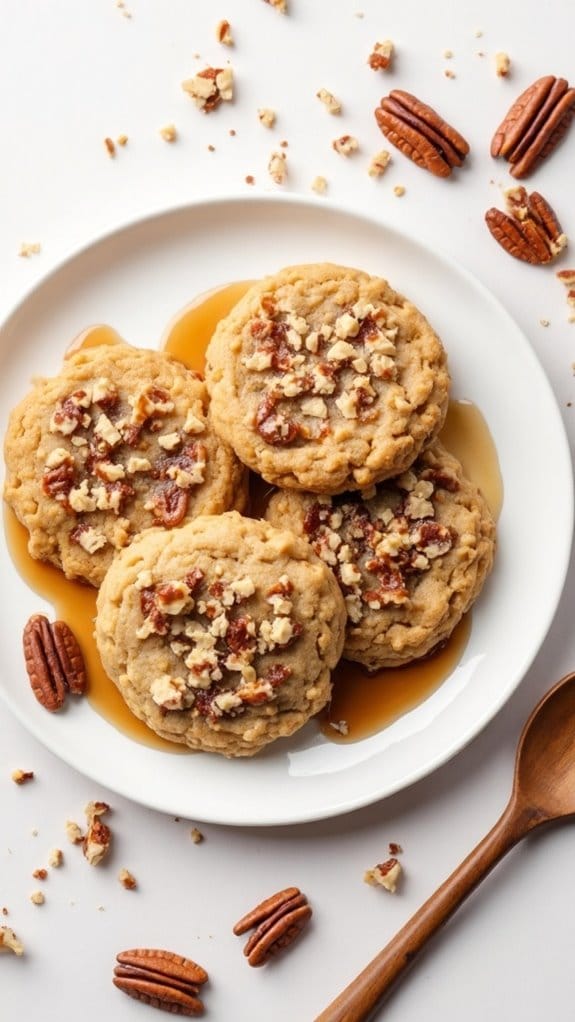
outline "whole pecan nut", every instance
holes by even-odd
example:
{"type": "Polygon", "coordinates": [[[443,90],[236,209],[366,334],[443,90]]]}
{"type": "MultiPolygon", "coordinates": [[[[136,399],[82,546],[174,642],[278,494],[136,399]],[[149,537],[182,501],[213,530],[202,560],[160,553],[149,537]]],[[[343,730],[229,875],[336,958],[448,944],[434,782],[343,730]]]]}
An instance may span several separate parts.
{"type": "Polygon", "coordinates": [[[137,948],[120,952],[116,957],[118,964],[114,970],[113,982],[116,987],[132,997],[153,1007],[184,1016],[196,1016],[203,1013],[204,1005],[198,995],[199,989],[208,979],[208,973],[193,961],[170,951],[158,949],[137,948]]]}
{"type": "Polygon", "coordinates": [[[565,135],[575,114],[575,88],[570,88],[566,80],[549,75],[536,80],[516,100],[497,129],[493,137],[490,150],[493,157],[503,156],[511,165],[510,174],[518,179],[525,177],[539,166],[542,161],[550,155],[565,135]]]}
{"type": "Polygon", "coordinates": [[[485,219],[492,236],[511,256],[535,265],[543,265],[552,261],[567,245],[567,238],[553,210],[547,201],[537,192],[528,194],[524,187],[520,186],[507,190],[505,196],[508,214],[494,207],[486,212],[485,219]]]}
{"type": "Polygon", "coordinates": [[[49,622],[44,615],[37,614],[30,617],[23,631],[23,648],[26,667],[32,689],[38,701],[48,710],[55,711],[63,706],[68,692],[77,695],[83,694],[86,687],[86,675],[83,657],[77,641],[72,631],[64,621],[49,622]]]}
{"type": "Polygon", "coordinates": [[[241,935],[251,929],[256,928],[249,938],[244,948],[244,953],[250,965],[256,967],[265,964],[269,959],[292,943],[299,935],[313,913],[305,895],[295,886],[280,891],[265,900],[244,916],[236,923],[233,929],[234,934],[241,935]]]}
{"type": "Polygon", "coordinates": [[[381,100],[380,105],[375,111],[375,116],[380,129],[390,142],[394,145],[414,162],[439,177],[448,177],[454,167],[460,167],[469,152],[469,146],[466,140],[433,109],[409,93],[402,90],[392,90],[389,95],[381,100]]]}

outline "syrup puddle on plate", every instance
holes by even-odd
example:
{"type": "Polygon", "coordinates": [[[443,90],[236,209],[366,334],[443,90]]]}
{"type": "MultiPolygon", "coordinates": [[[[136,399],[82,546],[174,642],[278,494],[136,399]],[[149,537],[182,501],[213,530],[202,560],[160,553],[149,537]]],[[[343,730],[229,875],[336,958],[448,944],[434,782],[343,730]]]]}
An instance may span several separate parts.
{"type": "MultiPolygon", "coordinates": [[[[406,666],[369,673],[358,664],[342,660],[333,674],[334,687],[330,705],[318,718],[318,724],[325,737],[334,742],[353,742],[374,734],[422,702],[438,688],[460,661],[471,632],[471,617],[468,613],[442,648],[423,660],[406,666]],[[348,731],[344,735],[337,729],[344,720],[348,731]]],[[[7,545],[17,570],[30,587],[54,606],[56,616],[66,620],[78,638],[85,658],[89,683],[87,696],[93,708],[111,724],[134,740],[163,751],[186,752],[186,747],[162,739],[133,715],[102,667],[93,635],[97,591],[88,585],[68,580],[53,566],[33,560],[27,552],[27,532],[10,509],[5,508],[4,522],[7,545]]],[[[445,445],[462,463],[466,473],[482,490],[495,518],[499,514],[503,499],[503,489],[495,446],[480,410],[469,401],[451,401],[441,438],[445,445]]],[[[251,282],[242,281],[206,292],[183,309],[169,324],[159,346],[197,372],[204,371],[206,349],[216,325],[245,293],[251,282]]],[[[68,347],[66,354],[103,344],[127,343],[110,325],[98,324],[82,332],[68,347]]],[[[253,475],[251,489],[251,514],[262,515],[267,498],[274,489],[253,475]]]]}

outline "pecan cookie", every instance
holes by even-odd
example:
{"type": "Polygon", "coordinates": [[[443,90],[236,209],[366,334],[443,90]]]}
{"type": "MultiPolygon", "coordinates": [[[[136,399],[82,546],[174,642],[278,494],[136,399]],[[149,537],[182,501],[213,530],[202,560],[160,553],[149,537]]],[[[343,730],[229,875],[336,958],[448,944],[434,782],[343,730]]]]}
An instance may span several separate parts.
{"type": "Polygon", "coordinates": [[[398,666],[428,654],[449,635],[477,597],[492,566],[495,547],[495,524],[486,502],[475,486],[464,477],[460,463],[436,441],[420,456],[410,470],[364,494],[345,494],[333,499],[284,491],[272,496],[265,516],[276,525],[288,526],[309,540],[314,550],[334,571],[344,594],[349,617],[343,656],[373,669],[398,666]]]}
{"type": "Polygon", "coordinates": [[[216,513],[244,505],[246,494],[245,471],[229,448],[214,435],[207,414],[207,392],[202,379],[165,353],[134,348],[124,343],[85,349],[68,358],[58,376],[40,379],[11,415],[5,441],[6,479],[4,498],[30,533],[29,550],[32,557],[58,565],[66,574],[99,585],[116,549],[126,546],[138,531],[156,525],[172,528],[200,513],[216,513]]]}
{"type": "Polygon", "coordinates": [[[383,280],[360,271],[330,264],[313,264],[288,268],[252,287],[217,328],[208,347],[206,380],[211,397],[214,427],[234,449],[241,460],[267,480],[283,487],[329,493],[365,487],[403,471],[440,429],[447,409],[449,378],[443,345],[422,314],[383,280]]]}
{"type": "Polygon", "coordinates": [[[231,512],[218,516],[202,516],[167,535],[158,529],[147,530],[115,557],[97,596],[96,640],[104,668],[117,685],[131,711],[162,737],[205,751],[217,752],[229,757],[251,756],[270,742],[297,731],[330,700],[330,672],[342,653],[346,614],[344,600],[333,574],[304,540],[264,522],[231,512]]]}

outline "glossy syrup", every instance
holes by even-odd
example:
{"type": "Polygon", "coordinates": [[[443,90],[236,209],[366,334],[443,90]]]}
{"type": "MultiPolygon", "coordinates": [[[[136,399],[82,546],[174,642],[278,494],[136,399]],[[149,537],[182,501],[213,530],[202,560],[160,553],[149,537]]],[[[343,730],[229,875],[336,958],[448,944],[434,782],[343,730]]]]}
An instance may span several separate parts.
{"type": "MultiPolygon", "coordinates": [[[[329,709],[318,720],[325,737],[334,741],[355,741],[376,732],[427,698],[454,669],[462,655],[471,631],[471,616],[467,615],[442,649],[419,663],[369,674],[358,664],[342,661],[334,673],[334,689],[329,709]],[[330,725],[345,720],[348,730],[345,736],[330,725]]],[[[133,715],[102,668],[93,636],[97,594],[90,586],[67,580],[55,567],[31,559],[27,551],[27,532],[9,509],[5,509],[5,531],[7,544],[17,569],[31,588],[53,604],[56,616],[66,620],[77,636],[85,656],[89,683],[88,699],[95,710],[116,727],[133,739],[153,747],[176,752],[186,751],[182,746],[162,740],[133,715]]],[[[467,475],[481,487],[495,516],[502,506],[503,491],[495,447],[485,420],[476,406],[467,401],[452,401],[441,437],[445,444],[463,463],[467,475]]],[[[161,347],[196,371],[202,372],[205,364],[205,350],[217,323],[245,293],[250,282],[237,282],[201,295],[172,320],[161,339],[161,347]]],[[[69,347],[66,354],[101,344],[123,343],[123,338],[110,326],[99,324],[84,331],[69,347]]],[[[252,514],[261,515],[265,509],[266,497],[273,490],[255,476],[252,488],[252,514]]]]}

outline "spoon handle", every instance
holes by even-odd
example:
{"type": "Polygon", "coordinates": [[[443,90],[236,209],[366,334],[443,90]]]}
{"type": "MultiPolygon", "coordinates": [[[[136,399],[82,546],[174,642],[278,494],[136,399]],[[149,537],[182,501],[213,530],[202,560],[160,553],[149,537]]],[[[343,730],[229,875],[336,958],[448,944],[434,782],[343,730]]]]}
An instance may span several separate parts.
{"type": "Polygon", "coordinates": [[[496,824],[448,878],[408,921],[390,942],[317,1018],[314,1022],[365,1022],[380,1000],[394,982],[400,978],[406,969],[436,931],[443,925],[496,864],[530,828],[528,816],[510,803],[496,824]]]}

